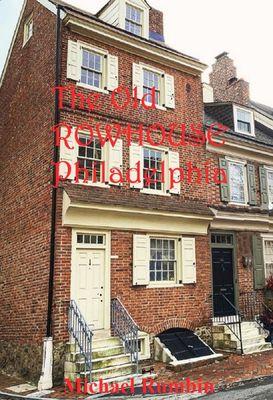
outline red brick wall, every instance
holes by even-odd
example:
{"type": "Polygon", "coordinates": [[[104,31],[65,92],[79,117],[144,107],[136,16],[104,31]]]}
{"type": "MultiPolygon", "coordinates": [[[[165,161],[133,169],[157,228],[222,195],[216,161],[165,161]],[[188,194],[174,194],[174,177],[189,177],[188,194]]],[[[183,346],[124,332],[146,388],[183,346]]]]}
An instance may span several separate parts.
{"type": "Polygon", "coordinates": [[[49,263],[50,213],[51,204],[50,193],[50,162],[52,158],[52,135],[49,128],[53,125],[54,100],[50,90],[54,84],[54,67],[55,17],[35,1],[29,0],[24,15],[24,20],[33,10],[34,20],[34,34],[23,49],[23,22],[20,27],[0,93],[1,144],[0,149],[1,179],[1,201],[2,207],[0,219],[1,231],[1,262],[0,271],[2,282],[0,293],[0,336],[2,340],[37,343],[45,335],[49,263]]]}
{"type": "Polygon", "coordinates": [[[175,288],[158,288],[132,287],[132,260],[133,233],[129,232],[114,231],[112,234],[112,254],[119,256],[118,260],[112,260],[111,275],[111,291],[112,297],[119,297],[142,330],[147,332],[156,334],[171,327],[183,327],[191,329],[208,323],[211,316],[211,300],[208,298],[211,293],[211,274],[210,257],[208,237],[204,236],[200,237],[196,237],[197,271],[197,283],[175,288]]]}
{"type": "MultiPolygon", "coordinates": [[[[131,315],[143,331],[156,334],[171,327],[183,327],[192,329],[209,323],[212,313],[212,302],[210,298],[212,281],[209,241],[208,236],[196,236],[197,274],[197,284],[186,284],[182,287],[170,288],[156,288],[136,287],[132,286],[133,240],[133,232],[119,231],[111,231],[111,254],[119,257],[111,261],[111,298],[119,297],[131,315]]],[[[71,228],[64,228],[58,223],[57,235],[58,237],[56,250],[57,254],[55,270],[54,330],[55,342],[68,340],[67,327],[67,308],[70,298],[71,243],[71,228]]],[[[59,195],[59,214],[61,211],[61,190],[59,195]]]]}

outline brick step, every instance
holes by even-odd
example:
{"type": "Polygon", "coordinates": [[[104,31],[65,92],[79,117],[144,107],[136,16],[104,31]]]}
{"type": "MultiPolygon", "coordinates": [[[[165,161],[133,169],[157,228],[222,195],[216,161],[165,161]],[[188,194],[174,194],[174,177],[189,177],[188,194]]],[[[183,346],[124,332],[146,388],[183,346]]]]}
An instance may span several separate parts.
{"type": "Polygon", "coordinates": [[[92,358],[94,359],[98,359],[102,358],[107,357],[124,354],[124,347],[121,345],[116,345],[118,346],[108,347],[97,348],[93,351],[92,352],[92,358]]]}

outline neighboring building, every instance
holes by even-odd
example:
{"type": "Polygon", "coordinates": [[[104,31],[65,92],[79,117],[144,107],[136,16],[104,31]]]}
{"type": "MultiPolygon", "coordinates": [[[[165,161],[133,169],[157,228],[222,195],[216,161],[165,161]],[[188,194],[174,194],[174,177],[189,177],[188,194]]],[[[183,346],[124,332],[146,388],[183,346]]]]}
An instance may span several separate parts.
{"type": "MultiPolygon", "coordinates": [[[[111,0],[95,16],[59,2],[42,0],[26,0],[19,21],[1,80],[0,95],[1,124],[2,202],[4,210],[1,215],[2,234],[0,276],[0,361],[6,370],[20,373],[35,380],[39,378],[42,362],[43,340],[46,336],[44,351],[44,372],[39,387],[50,387],[50,336],[53,336],[54,374],[55,382],[62,379],[65,366],[66,376],[73,377],[90,369],[90,330],[93,334],[93,378],[132,374],[131,360],[164,357],[161,345],[166,341],[165,332],[175,335],[180,345],[177,360],[216,355],[193,334],[204,330],[209,335],[211,323],[217,304],[212,298],[214,278],[211,269],[211,246],[213,265],[223,258],[229,269],[225,283],[230,289],[229,299],[238,306],[239,287],[253,293],[251,237],[255,237],[257,246],[261,243],[256,233],[262,233],[266,251],[271,252],[272,215],[265,207],[271,200],[270,174],[272,143],[271,117],[257,105],[254,119],[247,105],[247,86],[241,82],[236,99],[240,103],[239,95],[243,92],[240,108],[231,104],[231,96],[220,103],[206,104],[206,117],[230,127],[225,147],[215,153],[215,148],[167,145],[154,146],[138,143],[140,124],[146,131],[154,123],[167,127],[173,123],[175,139],[179,137],[179,124],[200,124],[203,120],[201,74],[206,66],[196,59],[173,50],[164,41],[162,12],[152,9],[145,0],[111,0]],[[198,185],[184,180],[172,187],[168,178],[164,183],[147,183],[143,177],[156,168],[159,181],[165,167],[178,168],[191,161],[193,168],[211,159],[218,168],[218,157],[223,168],[229,170],[230,188],[202,179],[198,185]],[[60,160],[79,164],[82,169],[79,182],[75,182],[76,168],[71,170],[68,178],[55,191],[52,187],[52,161],[55,155],[52,127],[60,122],[73,127],[69,142],[74,149],[69,151],[61,140],[60,160]],[[102,147],[96,134],[88,145],[81,145],[73,138],[75,126],[100,124],[101,130],[106,135],[106,124],[132,125],[133,143],[130,147],[120,137],[114,147],[108,140],[102,147]],[[137,90],[139,100],[120,111],[111,104],[112,93],[119,86],[137,90]],[[111,168],[134,169],[139,162],[141,180],[135,183],[112,183],[109,178],[111,168]],[[62,110],[57,111],[52,88],[57,84],[71,87],[65,92],[62,110]],[[139,103],[145,94],[147,100],[154,93],[156,109],[145,110],[139,103]],[[253,191],[256,184],[259,189],[257,164],[264,165],[261,196],[253,191]],[[236,160],[243,157],[252,164],[247,167],[250,183],[245,187],[246,165],[236,160]],[[90,113],[80,93],[96,103],[90,113]],[[76,356],[75,340],[81,347],[82,359],[76,356]],[[78,95],[73,107],[73,89],[78,95]],[[87,183],[83,182],[88,171],[90,175],[87,183]],[[123,339],[130,354],[125,354],[123,339]],[[97,183],[90,180],[96,172],[97,183]],[[237,134],[238,126],[243,133],[237,134]]],[[[264,265],[258,264],[256,250],[254,256],[256,284],[261,288],[264,265]]],[[[85,126],[80,131],[81,142],[86,144],[90,140],[85,126]]],[[[154,129],[150,136],[156,144],[162,139],[159,129],[154,129]]],[[[69,132],[64,126],[61,133],[64,138],[69,132]]],[[[62,175],[68,172],[63,162],[62,175]]]]}
{"type": "Polygon", "coordinates": [[[214,307],[214,317],[223,316],[223,306],[221,293],[224,293],[231,303],[241,310],[242,314],[250,312],[254,315],[258,315],[266,279],[273,273],[273,135],[273,127],[272,108],[251,101],[249,95],[249,84],[243,80],[237,78],[236,70],[227,53],[223,53],[217,57],[210,76],[210,97],[206,96],[209,89],[205,88],[205,122],[208,128],[213,123],[222,123],[228,128],[224,138],[225,144],[219,148],[206,146],[211,158],[215,164],[219,164],[227,171],[228,183],[221,185],[221,190],[216,192],[211,198],[211,208],[216,216],[210,226],[211,237],[214,307]],[[215,101],[211,102],[213,92],[215,101]]]}

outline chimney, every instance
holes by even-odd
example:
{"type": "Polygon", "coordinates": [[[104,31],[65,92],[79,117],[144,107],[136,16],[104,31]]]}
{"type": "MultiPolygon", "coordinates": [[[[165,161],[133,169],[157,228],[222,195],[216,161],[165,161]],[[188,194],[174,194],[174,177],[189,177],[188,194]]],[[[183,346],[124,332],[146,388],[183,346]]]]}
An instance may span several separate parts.
{"type": "Polygon", "coordinates": [[[149,22],[150,38],[156,40],[163,42],[165,41],[164,38],[164,29],[163,16],[163,12],[160,11],[153,8],[152,7],[149,11],[149,22]]]}
{"type": "Polygon", "coordinates": [[[244,105],[249,105],[250,100],[249,87],[249,83],[242,79],[237,79],[237,71],[233,61],[229,56],[227,52],[224,52],[216,57],[216,61],[212,67],[212,71],[210,74],[210,85],[212,86],[214,95],[214,102],[221,102],[226,101],[235,102],[244,105]]]}

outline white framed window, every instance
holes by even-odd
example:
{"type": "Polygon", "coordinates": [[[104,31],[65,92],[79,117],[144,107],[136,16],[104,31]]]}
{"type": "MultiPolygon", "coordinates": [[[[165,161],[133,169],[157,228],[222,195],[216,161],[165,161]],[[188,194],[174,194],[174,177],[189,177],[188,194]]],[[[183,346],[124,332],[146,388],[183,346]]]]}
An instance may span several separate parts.
{"type": "Polygon", "coordinates": [[[252,111],[241,107],[235,106],[234,107],[234,122],[235,130],[236,132],[248,135],[255,136],[254,116],[252,111]]]}
{"type": "Polygon", "coordinates": [[[68,40],[67,57],[67,78],[77,82],[77,85],[96,91],[107,93],[116,89],[119,85],[119,76],[118,57],[109,53],[108,51],[91,45],[87,43],[79,41],[68,40]]]}
{"type": "Polygon", "coordinates": [[[236,161],[229,161],[228,164],[229,179],[230,201],[231,203],[245,205],[248,203],[247,177],[246,170],[246,165],[244,162],[236,161]]]}
{"type": "Polygon", "coordinates": [[[272,276],[273,274],[273,238],[265,238],[263,239],[264,247],[264,259],[265,275],[265,279],[269,278],[271,274],[272,276]]]}
{"type": "Polygon", "coordinates": [[[166,111],[167,108],[175,109],[175,83],[174,76],[166,73],[164,71],[151,66],[144,63],[133,63],[133,69],[132,73],[133,77],[133,91],[137,90],[137,98],[142,100],[145,95],[145,103],[149,106],[152,102],[152,93],[155,89],[155,102],[156,108],[166,111]]]}
{"type": "MultiPolygon", "coordinates": [[[[88,172],[88,183],[94,184],[101,183],[103,184],[102,179],[103,174],[102,171],[103,166],[102,162],[105,161],[104,154],[104,150],[102,147],[99,139],[93,136],[93,139],[90,143],[90,137],[84,134],[80,134],[79,138],[82,145],[79,144],[78,147],[77,161],[80,168],[85,168],[88,172]]],[[[79,179],[82,183],[85,179],[85,171],[79,171],[79,179]]]]}
{"type": "Polygon", "coordinates": [[[147,95],[145,99],[147,103],[152,103],[152,91],[154,88],[155,94],[155,104],[160,106],[162,103],[161,99],[162,97],[162,89],[161,74],[158,72],[154,72],[154,71],[143,68],[143,95],[147,95]]]}
{"type": "Polygon", "coordinates": [[[103,55],[87,49],[82,47],[81,75],[80,82],[86,85],[96,88],[103,89],[104,85],[103,78],[103,61],[104,63],[103,55]]]}
{"type": "Polygon", "coordinates": [[[158,149],[148,147],[144,147],[143,150],[143,189],[152,191],[161,192],[165,193],[165,186],[163,180],[164,171],[163,170],[164,166],[163,162],[165,159],[165,152],[161,150],[156,150],[158,149]]]}
{"type": "Polygon", "coordinates": [[[23,47],[26,44],[33,35],[33,15],[30,15],[27,19],[24,25],[24,32],[23,47]]]}
{"type": "Polygon", "coordinates": [[[196,283],[196,263],[195,238],[166,235],[162,236],[155,233],[147,235],[137,234],[133,234],[133,286],[143,285],[151,288],[156,287],[171,287],[184,284],[191,284],[196,283]]]}
{"type": "Polygon", "coordinates": [[[173,283],[177,281],[176,276],[177,278],[177,239],[167,238],[162,238],[150,237],[150,259],[149,263],[150,275],[150,282],[160,282],[158,283],[166,282],[173,283]]]}
{"type": "Polygon", "coordinates": [[[101,234],[97,234],[85,233],[80,232],[78,233],[77,234],[77,245],[79,245],[86,246],[84,245],[91,246],[101,245],[103,246],[105,245],[106,239],[105,235],[101,234]]]}
{"type": "Polygon", "coordinates": [[[267,169],[267,181],[268,199],[268,206],[270,210],[273,209],[273,169],[267,169]]]}
{"type": "Polygon", "coordinates": [[[143,28],[143,10],[140,9],[130,4],[126,3],[126,9],[125,26],[125,30],[139,36],[142,36],[143,28]]]}

